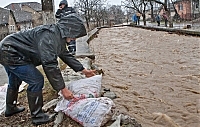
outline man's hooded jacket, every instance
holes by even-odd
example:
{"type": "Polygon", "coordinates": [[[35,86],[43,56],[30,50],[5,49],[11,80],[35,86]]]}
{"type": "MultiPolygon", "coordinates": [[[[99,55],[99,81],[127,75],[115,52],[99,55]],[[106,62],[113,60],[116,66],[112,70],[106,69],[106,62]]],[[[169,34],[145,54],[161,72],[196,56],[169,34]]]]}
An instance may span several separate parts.
{"type": "Polygon", "coordinates": [[[81,71],[84,69],[81,63],[77,60],[70,54],[66,48],[66,37],[73,38],[77,38],[87,35],[86,30],[84,25],[81,19],[77,15],[73,14],[61,18],[56,24],[48,25],[44,25],[36,27],[34,29],[22,31],[9,35],[3,39],[0,43],[0,63],[3,65],[17,66],[20,65],[32,64],[36,66],[42,65],[46,75],[52,86],[55,90],[59,91],[65,87],[64,81],[62,77],[60,69],[58,67],[58,63],[57,59],[58,57],[76,72],[81,71]]]}

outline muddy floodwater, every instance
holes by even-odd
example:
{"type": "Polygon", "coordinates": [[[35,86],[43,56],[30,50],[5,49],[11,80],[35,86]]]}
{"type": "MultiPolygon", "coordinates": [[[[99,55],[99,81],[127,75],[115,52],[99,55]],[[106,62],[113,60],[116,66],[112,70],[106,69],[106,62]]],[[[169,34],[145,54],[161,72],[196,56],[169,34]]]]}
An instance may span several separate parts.
{"type": "Polygon", "coordinates": [[[108,88],[117,94],[117,98],[113,100],[116,105],[116,110],[134,117],[143,127],[200,127],[200,118],[199,114],[200,110],[200,87],[199,83],[200,79],[200,37],[196,37],[173,34],[170,34],[166,32],[146,30],[144,29],[129,27],[117,27],[113,28],[105,28],[100,30],[97,38],[93,39],[90,43],[91,50],[95,52],[95,65],[96,63],[101,70],[102,68],[105,74],[103,75],[102,86],[108,88]]]}

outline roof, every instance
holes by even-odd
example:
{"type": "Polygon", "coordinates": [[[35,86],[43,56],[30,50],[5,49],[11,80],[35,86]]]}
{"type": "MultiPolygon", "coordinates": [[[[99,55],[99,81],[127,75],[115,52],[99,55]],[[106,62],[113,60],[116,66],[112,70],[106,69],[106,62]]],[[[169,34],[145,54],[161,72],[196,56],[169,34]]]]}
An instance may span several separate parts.
{"type": "Polygon", "coordinates": [[[37,11],[42,11],[42,5],[40,3],[36,2],[22,2],[20,3],[12,3],[6,6],[5,8],[6,8],[17,11],[23,10],[20,8],[23,6],[28,6],[34,10],[37,11]]]}
{"type": "Polygon", "coordinates": [[[23,11],[13,11],[15,19],[17,23],[22,22],[32,21],[32,13],[23,11]]]}
{"type": "Polygon", "coordinates": [[[10,10],[6,9],[0,7],[0,25],[8,24],[9,20],[9,18],[10,10]]]}
{"type": "Polygon", "coordinates": [[[32,13],[19,10],[20,11],[13,11],[3,8],[0,7],[0,25],[4,25],[9,23],[9,18],[10,12],[13,16],[14,15],[15,20],[17,23],[22,22],[32,21],[32,13]]]}

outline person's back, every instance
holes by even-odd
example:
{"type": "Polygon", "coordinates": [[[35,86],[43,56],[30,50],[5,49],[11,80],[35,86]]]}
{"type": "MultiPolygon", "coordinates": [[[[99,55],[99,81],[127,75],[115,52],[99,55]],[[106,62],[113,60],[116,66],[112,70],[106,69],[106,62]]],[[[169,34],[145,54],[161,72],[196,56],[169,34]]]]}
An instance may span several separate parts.
{"type": "Polygon", "coordinates": [[[163,16],[165,23],[165,27],[167,27],[168,19],[168,17],[166,13],[164,11],[163,16]]]}
{"type": "Polygon", "coordinates": [[[141,15],[138,11],[136,15],[137,17],[137,24],[140,25],[140,17],[141,15]]]}
{"type": "Polygon", "coordinates": [[[157,15],[156,17],[156,21],[160,21],[160,15],[157,15]]]}
{"type": "Polygon", "coordinates": [[[137,25],[137,19],[138,21],[137,16],[135,13],[132,18],[134,23],[137,25]]]}
{"type": "Polygon", "coordinates": [[[160,17],[159,13],[156,17],[156,20],[159,27],[160,25],[160,17]]]}

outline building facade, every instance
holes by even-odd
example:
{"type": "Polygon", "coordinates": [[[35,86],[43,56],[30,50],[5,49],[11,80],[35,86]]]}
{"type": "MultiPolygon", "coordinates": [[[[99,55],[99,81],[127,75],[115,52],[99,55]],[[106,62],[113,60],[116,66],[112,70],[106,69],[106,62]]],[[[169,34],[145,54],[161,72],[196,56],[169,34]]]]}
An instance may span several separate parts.
{"type": "Polygon", "coordinates": [[[199,4],[200,4],[199,0],[177,0],[175,3],[175,7],[177,11],[180,16],[181,19],[188,20],[192,20],[200,17],[200,11],[199,4]]]}
{"type": "Polygon", "coordinates": [[[32,27],[35,27],[43,24],[42,9],[42,5],[40,3],[34,2],[24,2],[20,3],[12,3],[6,6],[5,8],[9,9],[13,11],[19,11],[23,12],[22,11],[31,13],[32,17],[32,27]]]}
{"type": "Polygon", "coordinates": [[[1,8],[0,9],[0,40],[1,40],[6,36],[12,33],[16,32],[16,27],[15,20],[13,12],[7,9],[1,8]]]}

